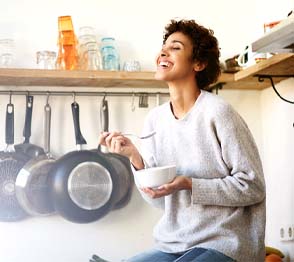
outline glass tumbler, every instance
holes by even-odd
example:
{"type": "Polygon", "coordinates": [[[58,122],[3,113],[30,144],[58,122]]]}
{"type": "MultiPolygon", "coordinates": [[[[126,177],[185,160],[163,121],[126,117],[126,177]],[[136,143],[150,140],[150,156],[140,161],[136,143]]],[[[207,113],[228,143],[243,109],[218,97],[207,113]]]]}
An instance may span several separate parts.
{"type": "Polygon", "coordinates": [[[43,51],[38,51],[36,54],[36,62],[39,69],[54,69],[56,68],[55,63],[56,65],[56,52],[52,51],[48,51],[47,50],[43,51]]]}
{"type": "Polygon", "coordinates": [[[78,69],[79,63],[78,59],[79,59],[77,48],[77,41],[73,27],[71,16],[62,16],[58,17],[58,55],[56,65],[57,69],[74,70],[78,69]]]}
{"type": "Polygon", "coordinates": [[[12,39],[6,38],[8,39],[0,39],[0,67],[3,68],[7,68],[12,67],[13,62],[14,58],[14,40],[12,39]]]}
{"type": "Polygon", "coordinates": [[[125,71],[130,71],[128,72],[135,71],[140,71],[141,69],[141,67],[139,61],[133,60],[128,60],[130,61],[126,61],[124,64],[123,69],[125,71]]]}

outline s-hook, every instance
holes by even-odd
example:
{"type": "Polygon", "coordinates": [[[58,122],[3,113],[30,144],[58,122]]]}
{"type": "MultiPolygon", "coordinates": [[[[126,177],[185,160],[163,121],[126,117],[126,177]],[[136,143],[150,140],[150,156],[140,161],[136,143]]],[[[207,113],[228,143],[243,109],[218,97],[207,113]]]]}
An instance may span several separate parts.
{"type": "Polygon", "coordinates": [[[136,94],[132,93],[132,97],[131,110],[133,113],[135,110],[135,95],[136,94]]]}
{"type": "Polygon", "coordinates": [[[51,92],[47,91],[46,96],[46,105],[50,104],[49,103],[49,99],[50,93],[51,92]]]}
{"type": "Polygon", "coordinates": [[[74,105],[76,102],[76,93],[74,92],[72,92],[73,100],[74,105]]]}
{"type": "Polygon", "coordinates": [[[9,91],[9,105],[11,105],[12,99],[12,91],[9,91]]]}

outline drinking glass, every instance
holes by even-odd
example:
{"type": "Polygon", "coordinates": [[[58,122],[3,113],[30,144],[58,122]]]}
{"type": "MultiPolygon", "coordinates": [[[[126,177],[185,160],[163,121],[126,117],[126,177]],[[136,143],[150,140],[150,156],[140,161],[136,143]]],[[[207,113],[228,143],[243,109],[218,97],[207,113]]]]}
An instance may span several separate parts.
{"type": "Polygon", "coordinates": [[[4,38],[6,39],[0,39],[0,67],[3,68],[7,68],[12,67],[13,62],[14,58],[14,40],[9,38],[4,38]]]}
{"type": "Polygon", "coordinates": [[[140,71],[141,69],[141,67],[139,61],[133,60],[128,60],[130,61],[125,61],[123,68],[124,71],[140,71]]]}
{"type": "Polygon", "coordinates": [[[56,65],[56,52],[52,51],[48,51],[46,50],[44,51],[38,51],[36,54],[36,62],[38,66],[39,69],[54,69],[56,68],[55,63],[56,65]]]}

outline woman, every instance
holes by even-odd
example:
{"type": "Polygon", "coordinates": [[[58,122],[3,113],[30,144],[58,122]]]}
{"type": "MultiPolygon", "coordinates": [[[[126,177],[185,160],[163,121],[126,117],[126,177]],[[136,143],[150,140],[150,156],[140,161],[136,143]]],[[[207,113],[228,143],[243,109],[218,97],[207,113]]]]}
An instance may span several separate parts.
{"type": "Polygon", "coordinates": [[[123,136],[119,132],[101,133],[99,143],[107,146],[110,151],[124,155],[128,157],[135,171],[148,167],[177,164],[177,177],[170,183],[162,186],[156,190],[149,188],[140,188],[140,192],[146,201],[153,205],[164,209],[164,213],[153,232],[156,248],[126,260],[130,262],[177,261],[226,262],[232,261],[245,262],[264,262],[265,198],[265,186],[262,167],[257,148],[253,138],[245,122],[235,110],[221,98],[203,90],[216,81],[220,73],[218,42],[211,31],[199,25],[193,20],[172,21],[165,28],[162,48],[156,60],[157,64],[156,79],[166,81],[169,87],[170,101],[151,110],[147,116],[143,130],[144,134],[156,130],[156,135],[142,142],[140,152],[129,139],[123,136]]]}

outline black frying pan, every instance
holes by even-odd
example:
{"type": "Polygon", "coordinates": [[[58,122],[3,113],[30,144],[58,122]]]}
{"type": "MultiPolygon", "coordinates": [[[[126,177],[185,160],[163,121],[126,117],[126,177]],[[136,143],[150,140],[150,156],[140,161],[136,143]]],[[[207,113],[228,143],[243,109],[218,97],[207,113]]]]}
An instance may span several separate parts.
{"type": "MultiPolygon", "coordinates": [[[[68,153],[57,160],[49,175],[51,182],[51,195],[55,209],[61,216],[70,221],[78,223],[89,223],[95,221],[104,216],[110,211],[117,198],[116,191],[112,189],[119,187],[117,186],[118,176],[115,170],[111,165],[109,161],[96,152],[88,150],[81,150],[68,153]]],[[[80,146],[87,143],[80,132],[79,117],[79,105],[75,102],[71,104],[75,131],[76,144],[80,146]]]]}
{"type": "Polygon", "coordinates": [[[28,155],[31,158],[33,158],[43,154],[45,154],[43,148],[40,147],[36,145],[30,143],[31,131],[32,112],[33,110],[33,96],[27,95],[26,98],[26,110],[24,127],[23,131],[24,141],[22,144],[19,144],[15,145],[15,148],[16,152],[21,152],[28,155]]]}
{"type": "Polygon", "coordinates": [[[51,108],[47,100],[47,102],[44,108],[44,144],[45,154],[40,155],[29,160],[23,167],[20,171],[17,177],[16,182],[16,196],[19,202],[22,207],[28,214],[38,216],[43,216],[53,214],[55,211],[51,198],[49,185],[48,178],[48,174],[50,170],[54,164],[55,160],[51,155],[50,150],[50,137],[51,115],[51,108]]]}
{"type": "Polygon", "coordinates": [[[13,104],[9,103],[6,110],[6,133],[5,138],[7,146],[5,152],[5,156],[0,163],[0,221],[15,221],[22,220],[29,215],[23,210],[18,201],[16,197],[15,190],[15,183],[17,175],[20,170],[29,159],[27,155],[21,152],[15,152],[13,144],[14,144],[14,108],[13,104]]]}
{"type": "MultiPolygon", "coordinates": [[[[116,202],[112,209],[118,209],[124,207],[129,201],[131,197],[133,185],[133,176],[128,158],[121,155],[107,152],[107,150],[105,147],[102,151],[99,145],[98,150],[98,154],[103,154],[102,156],[108,159],[113,167],[115,168],[116,172],[119,176],[119,181],[118,179],[119,186],[117,190],[116,189],[117,195],[116,202]]],[[[109,132],[109,111],[108,102],[104,96],[101,103],[100,108],[100,121],[101,131],[105,132],[109,132]]]]}

